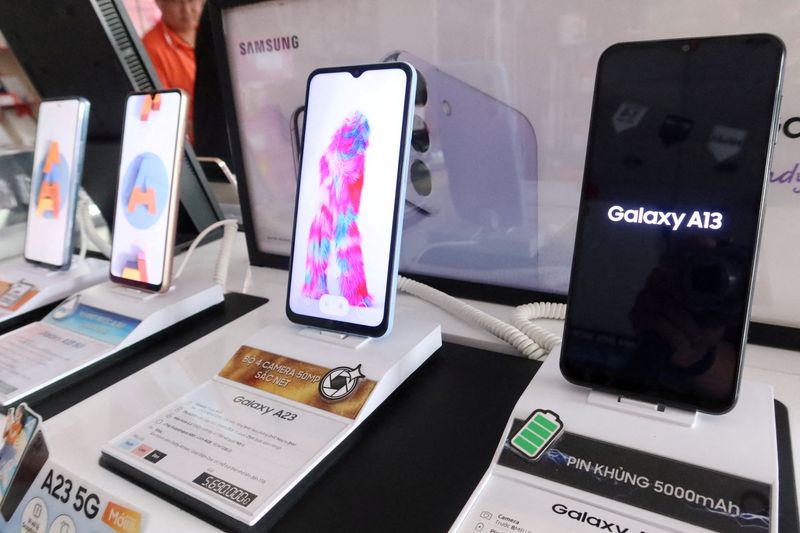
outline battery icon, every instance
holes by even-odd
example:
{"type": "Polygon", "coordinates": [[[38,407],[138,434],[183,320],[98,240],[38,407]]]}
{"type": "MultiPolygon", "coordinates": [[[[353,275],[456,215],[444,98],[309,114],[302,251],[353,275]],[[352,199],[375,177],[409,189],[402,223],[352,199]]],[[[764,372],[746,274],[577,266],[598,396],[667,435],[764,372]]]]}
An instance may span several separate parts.
{"type": "Polygon", "coordinates": [[[563,424],[556,412],[537,409],[531,415],[522,427],[514,435],[510,440],[511,447],[525,457],[531,460],[538,460],[548,448],[560,435],[563,430],[563,424]]]}

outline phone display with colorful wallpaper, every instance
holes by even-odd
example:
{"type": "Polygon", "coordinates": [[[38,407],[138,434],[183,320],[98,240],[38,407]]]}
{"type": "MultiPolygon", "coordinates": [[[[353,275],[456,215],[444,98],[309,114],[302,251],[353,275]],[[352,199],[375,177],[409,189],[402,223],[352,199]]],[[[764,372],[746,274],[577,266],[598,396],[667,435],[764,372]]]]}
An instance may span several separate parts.
{"type": "Polygon", "coordinates": [[[179,90],[167,90],[151,93],[133,93],[127,98],[118,183],[110,273],[113,281],[141,289],[158,292],[167,291],[170,285],[179,193],[180,154],[183,149],[187,103],[186,94],[179,90]]]}
{"type": "Polygon", "coordinates": [[[300,168],[291,259],[287,314],[291,321],[332,330],[380,337],[391,329],[395,294],[403,210],[410,144],[413,97],[416,86],[416,73],[409,64],[398,62],[316,70],[309,76],[304,118],[302,158],[300,168]]]}
{"type": "Polygon", "coordinates": [[[33,161],[34,160],[24,256],[30,262],[54,268],[69,268],[72,256],[73,229],[85,147],[90,105],[86,99],[76,97],[41,101],[39,108],[33,161]]]}

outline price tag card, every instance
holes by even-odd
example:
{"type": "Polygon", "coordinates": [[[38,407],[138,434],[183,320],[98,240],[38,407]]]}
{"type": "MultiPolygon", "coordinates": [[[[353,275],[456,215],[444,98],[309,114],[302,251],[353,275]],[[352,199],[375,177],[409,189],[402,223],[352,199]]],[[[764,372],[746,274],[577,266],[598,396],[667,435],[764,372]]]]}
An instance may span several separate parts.
{"type": "Polygon", "coordinates": [[[294,482],[312,469],[328,447],[338,444],[377,384],[365,376],[359,367],[326,368],[243,345],[217,376],[112,441],[103,452],[233,518],[251,525],[263,516],[271,505],[293,486],[294,482]]]}
{"type": "Polygon", "coordinates": [[[0,403],[5,403],[34,390],[85,364],[89,363],[108,351],[128,335],[140,321],[80,303],[78,296],[74,296],[57,307],[40,322],[36,322],[0,336],[0,403]]]}

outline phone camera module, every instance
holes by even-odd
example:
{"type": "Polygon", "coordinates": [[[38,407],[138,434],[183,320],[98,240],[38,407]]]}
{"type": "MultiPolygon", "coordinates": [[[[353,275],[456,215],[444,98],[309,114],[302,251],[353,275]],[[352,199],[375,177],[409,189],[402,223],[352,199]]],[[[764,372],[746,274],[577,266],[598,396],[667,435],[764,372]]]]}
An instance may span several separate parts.
{"type": "Polygon", "coordinates": [[[410,181],[415,191],[422,196],[428,196],[431,194],[432,188],[431,172],[425,163],[420,160],[414,160],[410,167],[410,181]]]}
{"type": "Polygon", "coordinates": [[[411,140],[411,145],[417,152],[424,153],[430,148],[430,137],[427,125],[422,118],[415,114],[413,121],[413,128],[411,140]]]}
{"type": "Polygon", "coordinates": [[[417,83],[415,97],[415,106],[423,106],[427,104],[428,97],[427,86],[425,78],[417,69],[417,83]]]}
{"type": "Polygon", "coordinates": [[[681,46],[681,50],[684,52],[686,52],[690,51],[691,47],[689,44],[684,44],[681,46]]]}

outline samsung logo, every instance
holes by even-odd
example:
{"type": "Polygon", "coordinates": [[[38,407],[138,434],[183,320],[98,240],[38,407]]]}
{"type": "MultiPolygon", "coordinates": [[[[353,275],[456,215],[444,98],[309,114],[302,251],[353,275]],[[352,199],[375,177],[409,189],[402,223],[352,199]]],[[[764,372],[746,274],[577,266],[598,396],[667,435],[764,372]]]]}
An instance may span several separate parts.
{"type": "Polygon", "coordinates": [[[248,41],[239,42],[239,49],[240,55],[245,55],[258,54],[281,51],[290,50],[299,48],[299,38],[297,35],[287,36],[248,41]]]}

